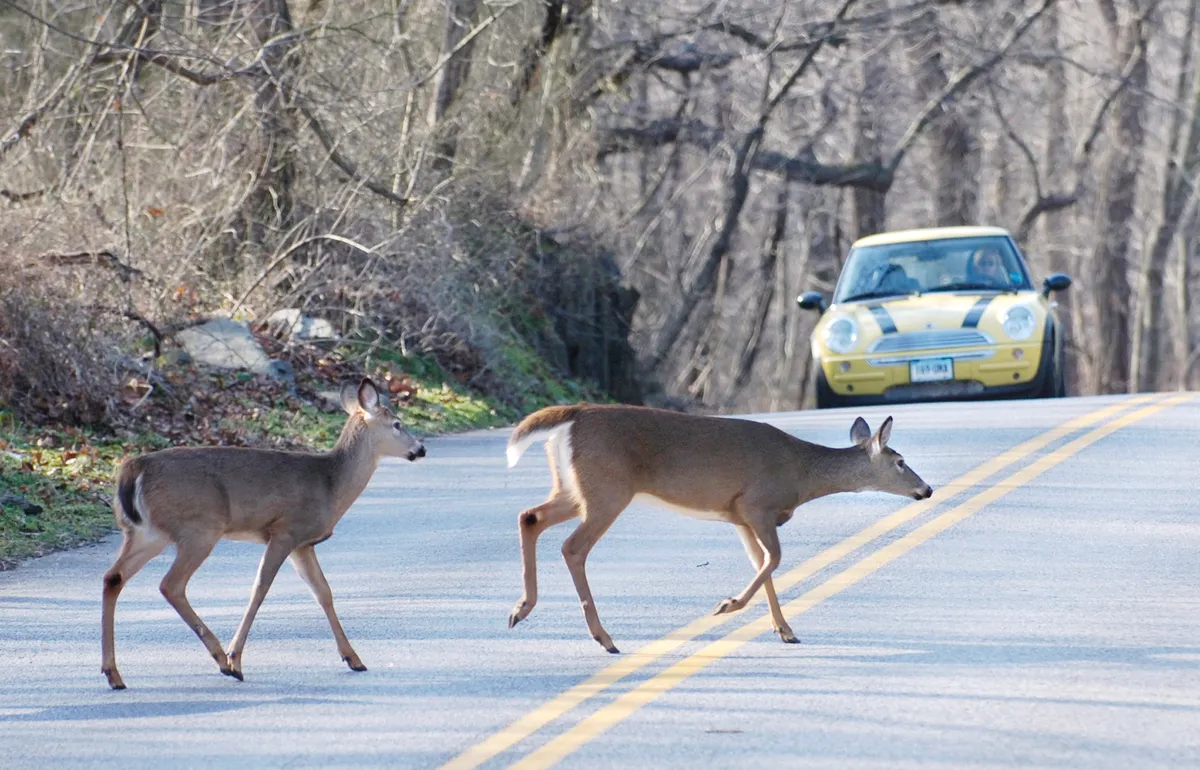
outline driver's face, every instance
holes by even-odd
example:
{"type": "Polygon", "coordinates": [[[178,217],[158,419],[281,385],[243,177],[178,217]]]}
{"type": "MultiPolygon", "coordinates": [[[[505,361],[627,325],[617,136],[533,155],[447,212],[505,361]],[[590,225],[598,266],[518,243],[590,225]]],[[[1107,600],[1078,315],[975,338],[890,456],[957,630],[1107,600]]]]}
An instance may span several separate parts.
{"type": "Polygon", "coordinates": [[[1003,275],[1003,269],[998,255],[993,252],[984,252],[979,254],[976,260],[976,266],[981,272],[996,276],[1003,275]]]}

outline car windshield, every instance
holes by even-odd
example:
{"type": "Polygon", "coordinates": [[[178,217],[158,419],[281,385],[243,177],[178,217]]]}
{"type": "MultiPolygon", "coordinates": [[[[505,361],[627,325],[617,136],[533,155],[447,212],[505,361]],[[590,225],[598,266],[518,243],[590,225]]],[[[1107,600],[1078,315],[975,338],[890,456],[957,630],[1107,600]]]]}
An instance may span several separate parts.
{"type": "Polygon", "coordinates": [[[963,238],[940,239],[858,247],[851,250],[834,294],[834,303],[935,292],[968,291],[992,291],[999,292],[1030,289],[1031,285],[1025,265],[1009,238],[1001,235],[963,238]]]}

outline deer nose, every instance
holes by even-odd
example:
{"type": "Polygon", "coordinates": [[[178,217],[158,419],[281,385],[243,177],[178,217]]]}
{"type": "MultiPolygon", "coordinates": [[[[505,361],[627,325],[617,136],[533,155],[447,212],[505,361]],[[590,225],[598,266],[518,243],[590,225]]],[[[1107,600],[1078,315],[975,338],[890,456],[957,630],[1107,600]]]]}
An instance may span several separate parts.
{"type": "Polygon", "coordinates": [[[933,493],[932,487],[927,484],[922,494],[922,499],[927,499],[931,497],[933,493]]]}
{"type": "Polygon", "coordinates": [[[420,445],[416,450],[409,452],[408,457],[408,461],[414,461],[419,458],[426,456],[426,451],[424,446],[420,445]]]}

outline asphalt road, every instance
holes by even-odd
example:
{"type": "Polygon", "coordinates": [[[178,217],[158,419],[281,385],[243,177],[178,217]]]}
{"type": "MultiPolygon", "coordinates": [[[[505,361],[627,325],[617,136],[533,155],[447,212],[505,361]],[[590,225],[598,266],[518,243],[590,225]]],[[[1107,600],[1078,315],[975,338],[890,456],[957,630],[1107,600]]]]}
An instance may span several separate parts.
{"type": "MultiPolygon", "coordinates": [[[[353,674],[339,660],[324,616],[291,566],[285,566],[257,618],[244,654],[245,683],[224,676],[157,590],[172,552],[153,560],[123,592],[117,613],[117,656],[128,691],[110,692],[100,671],[100,582],[118,540],[36,560],[0,577],[0,767],[532,767],[597,768],[1200,767],[1200,395],[927,405],[756,416],[810,440],[844,446],[856,412],[876,426],[888,412],[896,417],[891,443],[937,491],[926,504],[878,494],[840,495],[809,503],[782,529],[783,559],[776,581],[801,645],[783,645],[764,623],[765,604],[715,619],[707,613],[749,581],[751,570],[733,528],[639,505],[627,510],[593,552],[587,567],[601,617],[623,655],[608,655],[589,638],[558,546],[574,524],[553,528],[542,538],[540,602],[529,619],[510,631],[506,618],[521,589],[516,514],[544,498],[549,478],[540,444],[512,471],[504,467],[505,430],[429,440],[429,457],[415,464],[387,461],[329,541],[317,547],[346,631],[370,671],[353,674]]],[[[227,541],[219,546],[188,587],[193,606],[226,644],[245,609],[261,546],[227,541]]]]}

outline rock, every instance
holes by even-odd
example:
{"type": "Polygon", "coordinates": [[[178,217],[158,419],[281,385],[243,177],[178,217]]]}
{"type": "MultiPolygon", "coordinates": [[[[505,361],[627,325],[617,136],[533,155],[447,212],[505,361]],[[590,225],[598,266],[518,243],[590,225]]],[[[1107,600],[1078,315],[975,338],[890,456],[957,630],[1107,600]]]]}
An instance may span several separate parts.
{"type": "Polygon", "coordinates": [[[217,318],[200,325],[178,332],[175,336],[181,346],[196,363],[222,369],[246,370],[253,373],[278,378],[286,374],[289,368],[282,362],[272,360],[254,338],[247,324],[225,318],[217,318]]]}
{"type": "Polygon", "coordinates": [[[8,493],[0,493],[0,506],[6,506],[18,508],[26,515],[33,516],[41,514],[44,510],[41,506],[34,503],[19,495],[8,493]]]}
{"type": "Polygon", "coordinates": [[[174,348],[167,351],[156,362],[159,367],[185,366],[194,362],[191,356],[185,349],[179,348],[174,348]]]}
{"type": "Polygon", "coordinates": [[[336,339],[337,335],[332,323],[325,319],[313,317],[302,314],[300,310],[295,308],[277,310],[269,316],[266,323],[269,333],[278,338],[293,338],[301,340],[323,340],[336,339]]]}

